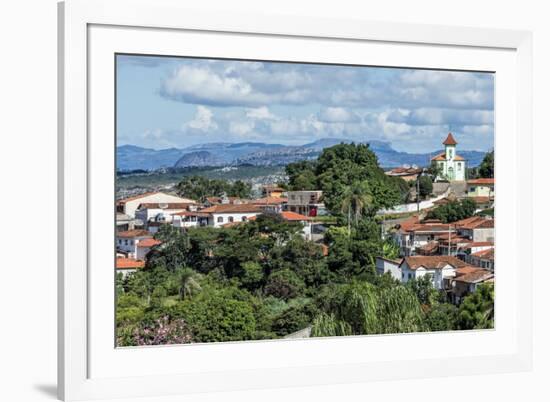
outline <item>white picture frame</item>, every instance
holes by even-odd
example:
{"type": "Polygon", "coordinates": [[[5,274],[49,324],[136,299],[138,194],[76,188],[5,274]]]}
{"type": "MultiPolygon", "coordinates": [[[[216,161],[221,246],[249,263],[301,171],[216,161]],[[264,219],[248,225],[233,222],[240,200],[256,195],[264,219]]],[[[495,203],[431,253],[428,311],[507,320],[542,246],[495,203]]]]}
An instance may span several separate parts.
{"type": "Polygon", "coordinates": [[[532,362],[531,304],[532,254],[532,156],[531,102],[532,88],[532,38],[530,32],[346,20],[326,20],[295,16],[214,14],[188,8],[179,0],[69,0],[59,5],[59,247],[58,391],[60,398],[66,400],[155,396],[213,391],[223,391],[468,374],[497,373],[530,370],[532,362]],[[113,343],[108,344],[110,319],[105,309],[114,309],[107,296],[102,304],[96,295],[113,293],[112,283],[92,268],[101,258],[96,237],[102,227],[96,219],[104,196],[111,202],[108,190],[97,190],[106,183],[101,175],[112,174],[111,151],[97,151],[103,146],[114,146],[113,136],[95,133],[112,130],[112,86],[98,84],[109,83],[109,68],[104,61],[117,52],[136,51],[148,54],[175,54],[171,43],[191,34],[197,47],[187,49],[187,54],[244,58],[297,60],[354,63],[351,48],[366,45],[377,58],[372,62],[379,65],[497,71],[496,115],[496,172],[507,180],[499,182],[499,222],[506,222],[510,236],[501,236],[503,225],[497,225],[498,260],[503,262],[496,291],[496,326],[494,331],[334,338],[307,340],[251,342],[115,350],[113,343]],[[453,351],[424,353],[408,344],[444,345],[450,342],[458,346],[453,351]],[[190,361],[204,362],[195,370],[177,369],[178,360],[184,353],[190,361]],[[378,350],[398,350],[395,355],[373,357],[376,353],[345,353],[354,350],[371,350],[375,343],[378,350]],[[213,55],[212,50],[224,40],[223,52],[213,55]],[[314,51],[298,52],[306,40],[314,51]],[[434,55],[448,55],[447,61],[434,61],[434,55]],[[512,268],[521,259],[521,274],[512,268]],[[315,56],[330,47],[330,55],[315,56]],[[154,367],[145,372],[140,366],[154,367]],[[214,40],[200,39],[206,35],[214,40]]]}

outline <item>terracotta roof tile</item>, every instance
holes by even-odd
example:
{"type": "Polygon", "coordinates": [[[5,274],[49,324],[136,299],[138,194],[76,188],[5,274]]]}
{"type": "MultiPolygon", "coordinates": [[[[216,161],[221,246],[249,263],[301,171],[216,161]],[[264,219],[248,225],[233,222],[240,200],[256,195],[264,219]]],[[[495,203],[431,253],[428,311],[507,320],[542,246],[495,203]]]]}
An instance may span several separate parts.
{"type": "Polygon", "coordinates": [[[466,266],[467,264],[455,257],[451,256],[442,256],[438,255],[436,256],[413,256],[405,257],[404,260],[410,268],[410,269],[415,270],[421,267],[428,269],[441,269],[448,265],[458,268],[466,266]]]}
{"type": "Polygon", "coordinates": [[[311,219],[310,217],[303,215],[290,211],[284,211],[280,213],[280,214],[282,218],[288,221],[310,221],[311,219]]]}
{"type": "Polygon", "coordinates": [[[470,283],[476,283],[483,282],[490,279],[494,279],[494,274],[487,270],[478,268],[470,272],[461,274],[456,276],[454,280],[459,282],[470,283]]]}
{"type": "Polygon", "coordinates": [[[481,185],[486,184],[493,184],[495,183],[495,179],[493,178],[480,178],[478,179],[472,179],[467,181],[468,184],[477,184],[481,185]]]}
{"type": "Polygon", "coordinates": [[[117,257],[116,260],[116,269],[134,269],[143,268],[145,265],[144,261],[133,259],[134,258],[117,257]]]}
{"type": "Polygon", "coordinates": [[[139,229],[133,229],[135,230],[122,231],[117,233],[116,236],[122,238],[126,238],[145,237],[151,237],[151,235],[148,231],[139,229]]]}
{"type": "Polygon", "coordinates": [[[443,145],[454,145],[458,144],[456,140],[454,138],[452,134],[452,133],[449,132],[447,138],[443,141],[443,145]]]}
{"type": "Polygon", "coordinates": [[[261,206],[268,205],[277,205],[285,203],[289,202],[288,201],[288,199],[283,197],[266,197],[258,199],[252,200],[248,203],[255,205],[261,206]]]}
{"type": "Polygon", "coordinates": [[[468,218],[455,222],[454,224],[457,228],[462,229],[490,228],[494,228],[494,219],[478,216],[475,216],[468,218]]]}
{"type": "Polygon", "coordinates": [[[494,248],[489,249],[485,250],[484,250],[473,253],[471,255],[480,259],[490,260],[494,260],[494,248]]]}
{"type": "MultiPolygon", "coordinates": [[[[432,161],[445,161],[446,159],[445,151],[431,158],[432,161]]],[[[461,156],[456,154],[455,153],[454,160],[460,161],[464,161],[466,159],[461,156]]]]}
{"type": "Polygon", "coordinates": [[[253,213],[260,213],[261,209],[255,205],[249,204],[222,204],[216,205],[204,209],[199,212],[206,213],[248,213],[246,212],[253,213]]]}
{"type": "Polygon", "coordinates": [[[137,247],[139,247],[143,248],[156,246],[162,243],[162,242],[153,238],[145,238],[147,239],[140,240],[138,243],[137,247]]]}

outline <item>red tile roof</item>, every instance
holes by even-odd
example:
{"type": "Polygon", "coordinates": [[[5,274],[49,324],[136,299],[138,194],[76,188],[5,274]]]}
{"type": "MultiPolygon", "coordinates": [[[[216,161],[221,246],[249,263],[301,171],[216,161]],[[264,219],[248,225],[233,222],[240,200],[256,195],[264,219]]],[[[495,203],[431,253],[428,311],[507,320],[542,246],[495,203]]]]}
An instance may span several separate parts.
{"type": "Polygon", "coordinates": [[[290,211],[284,211],[280,213],[280,214],[282,218],[288,221],[310,221],[311,219],[310,217],[303,215],[290,211]]]}
{"type": "Polygon", "coordinates": [[[452,133],[449,132],[447,138],[443,141],[443,145],[454,145],[458,144],[456,140],[454,138],[452,134],[452,133]]]}
{"type": "Polygon", "coordinates": [[[399,229],[402,231],[406,232],[419,223],[420,221],[419,217],[415,215],[400,222],[399,225],[399,229]]]}
{"type": "Polygon", "coordinates": [[[457,228],[462,229],[468,229],[489,228],[494,228],[494,219],[478,216],[474,216],[455,222],[454,224],[457,228]]]}
{"type": "Polygon", "coordinates": [[[133,229],[135,230],[122,231],[117,233],[116,236],[122,238],[126,238],[145,237],[150,237],[151,235],[148,231],[139,229],[133,229]]]}
{"type": "Polygon", "coordinates": [[[133,259],[134,258],[117,257],[116,260],[116,269],[132,269],[143,268],[145,265],[144,261],[133,259]]]}
{"type": "Polygon", "coordinates": [[[455,230],[454,225],[450,224],[418,224],[411,227],[406,231],[412,232],[416,232],[433,233],[448,232],[450,229],[452,233],[455,230]]]}
{"type": "Polygon", "coordinates": [[[443,152],[431,158],[432,161],[446,161],[445,152],[443,152]]]}
{"type": "MultiPolygon", "coordinates": [[[[432,161],[445,161],[446,159],[445,151],[431,158],[432,161]]],[[[454,159],[455,160],[459,161],[463,161],[465,160],[462,156],[458,155],[455,154],[454,159]]]]}
{"type": "Polygon", "coordinates": [[[260,213],[261,209],[255,205],[249,204],[222,204],[216,205],[204,209],[199,212],[212,214],[213,213],[260,213]]]}
{"type": "Polygon", "coordinates": [[[473,253],[471,255],[480,259],[489,260],[494,260],[494,248],[489,249],[485,250],[484,250],[473,253]]]}
{"type": "Polygon", "coordinates": [[[457,275],[454,280],[459,282],[468,283],[477,283],[486,281],[490,279],[494,279],[494,274],[487,270],[478,268],[470,272],[461,274],[459,275],[457,271],[457,275]]]}
{"type": "Polygon", "coordinates": [[[255,205],[261,206],[272,205],[277,205],[285,203],[289,202],[288,201],[288,199],[283,197],[276,197],[270,196],[272,197],[266,197],[258,199],[252,200],[248,203],[255,205]]]}
{"type": "Polygon", "coordinates": [[[137,248],[138,247],[144,248],[148,247],[152,247],[161,244],[162,242],[153,238],[147,238],[138,242],[137,248]]]}
{"type": "Polygon", "coordinates": [[[493,184],[495,183],[495,179],[493,178],[480,178],[478,179],[472,179],[467,181],[468,184],[477,184],[481,185],[486,184],[493,184]]]}
{"type": "Polygon", "coordinates": [[[435,256],[410,256],[404,258],[404,262],[406,262],[410,269],[415,270],[421,267],[428,269],[441,269],[448,265],[458,268],[466,266],[467,264],[455,257],[451,256],[443,256],[437,255],[435,256]]]}

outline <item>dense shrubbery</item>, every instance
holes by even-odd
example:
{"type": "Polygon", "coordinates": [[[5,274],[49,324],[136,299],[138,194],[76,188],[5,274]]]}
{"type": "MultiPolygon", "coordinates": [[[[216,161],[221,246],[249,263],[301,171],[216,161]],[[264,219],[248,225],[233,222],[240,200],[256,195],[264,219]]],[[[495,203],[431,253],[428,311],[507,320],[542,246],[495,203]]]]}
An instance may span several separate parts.
{"type": "Polygon", "coordinates": [[[475,202],[470,199],[464,199],[461,201],[452,201],[447,204],[439,206],[434,209],[428,213],[427,217],[431,219],[438,219],[445,223],[450,223],[470,217],[474,215],[477,208],[475,202]]]}

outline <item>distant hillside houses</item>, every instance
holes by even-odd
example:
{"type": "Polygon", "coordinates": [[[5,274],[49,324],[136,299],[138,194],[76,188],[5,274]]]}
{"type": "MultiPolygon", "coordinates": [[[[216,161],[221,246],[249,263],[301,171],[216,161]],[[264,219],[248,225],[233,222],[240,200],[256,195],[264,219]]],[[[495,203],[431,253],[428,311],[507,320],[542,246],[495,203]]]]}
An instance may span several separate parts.
{"type": "Polygon", "coordinates": [[[261,198],[245,199],[223,195],[218,197],[207,197],[203,203],[176,195],[162,192],[149,192],[116,201],[117,213],[117,232],[116,236],[117,270],[125,274],[143,267],[148,254],[151,249],[162,244],[153,237],[163,225],[168,225],[183,231],[188,229],[205,227],[224,228],[235,226],[254,220],[261,214],[274,214],[289,222],[299,222],[302,226],[301,234],[306,240],[322,242],[324,229],[320,223],[313,222],[314,217],[325,211],[321,191],[287,191],[275,185],[266,185],[263,189],[261,198]]]}

